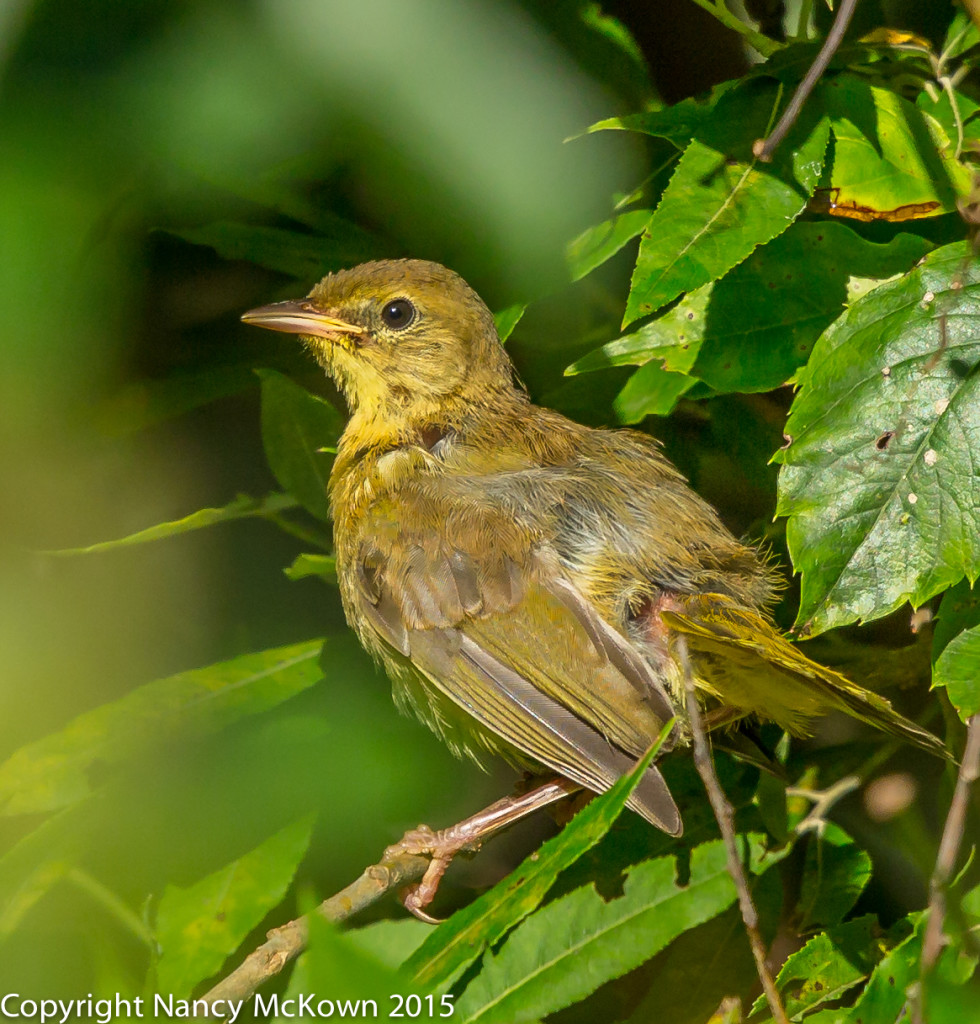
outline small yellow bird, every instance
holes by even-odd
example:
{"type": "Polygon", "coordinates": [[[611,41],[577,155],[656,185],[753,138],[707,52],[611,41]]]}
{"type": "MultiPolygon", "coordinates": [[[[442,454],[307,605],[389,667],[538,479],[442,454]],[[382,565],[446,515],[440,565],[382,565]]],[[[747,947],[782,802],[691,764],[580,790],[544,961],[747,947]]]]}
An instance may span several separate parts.
{"type": "MultiPolygon", "coordinates": [[[[488,309],[461,277],[435,262],[400,260],[369,263],[325,277],[305,299],[264,306],[243,315],[249,324],[297,334],[345,394],[352,416],[341,438],[330,482],[338,577],[346,615],[365,647],[387,667],[399,708],[411,709],[458,754],[496,754],[523,768],[548,768],[589,790],[602,792],[631,767],[673,716],[683,722],[683,677],[676,650],[676,636],[685,635],[697,688],[715,724],[749,716],[774,721],[794,735],[806,735],[816,717],[836,708],[940,755],[941,741],[891,709],[889,702],[810,660],[780,635],[765,612],[775,578],[757,551],[734,538],[647,435],[588,428],[532,403],[518,385],[488,309]]],[[[682,833],[681,815],[657,767],[650,766],[628,805],[670,835],[682,833]]],[[[674,731],[673,743],[687,741],[683,724],[674,731]]]]}

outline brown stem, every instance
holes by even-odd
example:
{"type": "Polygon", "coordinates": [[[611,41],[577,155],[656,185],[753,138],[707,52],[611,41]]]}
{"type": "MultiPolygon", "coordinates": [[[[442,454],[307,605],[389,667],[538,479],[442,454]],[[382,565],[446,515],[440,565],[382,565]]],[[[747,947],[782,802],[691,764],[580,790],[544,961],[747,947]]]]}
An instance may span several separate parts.
{"type": "Polygon", "coordinates": [[[788,1024],[788,1020],[766,960],[766,949],[759,930],[757,914],[739,853],[734,826],[732,806],[725,795],[715,772],[699,705],[685,637],[677,634],[675,641],[684,676],[686,707],[691,730],[694,761],[707,793],[726,848],[728,870],[736,888],[742,917],[760,980],[771,1012],[776,1024],[788,1024]]]}
{"type": "MultiPolygon", "coordinates": [[[[276,975],[305,949],[308,935],[307,918],[298,918],[270,931],[266,942],[251,953],[240,966],[200,998],[209,1006],[219,1001],[236,1001],[248,998],[261,985],[276,975]]],[[[429,865],[429,857],[403,853],[368,867],[356,881],[320,904],[315,912],[332,921],[344,920],[373,903],[387,893],[421,878],[429,865]]]]}
{"type": "MultiPolygon", "coordinates": [[[[546,782],[523,794],[506,797],[445,830],[434,832],[424,826],[411,830],[397,843],[387,848],[379,862],[366,868],[357,880],[319,905],[315,912],[334,923],[349,918],[390,892],[411,886],[406,908],[426,919],[419,911],[430,901],[446,868],[454,855],[461,850],[478,848],[483,841],[528,814],[568,796],[582,788],[568,780],[558,778],[546,782]],[[426,883],[421,894],[417,889],[426,883]]],[[[248,998],[261,985],[279,973],[305,949],[308,936],[308,917],[296,919],[269,932],[267,941],[251,953],[240,966],[200,998],[209,1007],[220,1001],[236,1001],[248,998]]]]}
{"type": "Polygon", "coordinates": [[[816,58],[797,88],[777,126],[767,138],[756,140],[753,146],[753,153],[761,162],[770,162],[775,149],[782,142],[799,115],[804,104],[842,41],[858,0],[841,0],[830,30],[816,58]]]}
{"type": "Polygon", "coordinates": [[[919,989],[913,1019],[917,1022],[922,1022],[923,1000],[922,982],[937,962],[944,944],[943,928],[946,909],[946,892],[955,867],[962,842],[971,786],[980,776],[980,715],[974,715],[969,719],[966,747],[959,769],[956,785],[945,824],[930,885],[930,897],[926,927],[923,940],[919,989]]]}

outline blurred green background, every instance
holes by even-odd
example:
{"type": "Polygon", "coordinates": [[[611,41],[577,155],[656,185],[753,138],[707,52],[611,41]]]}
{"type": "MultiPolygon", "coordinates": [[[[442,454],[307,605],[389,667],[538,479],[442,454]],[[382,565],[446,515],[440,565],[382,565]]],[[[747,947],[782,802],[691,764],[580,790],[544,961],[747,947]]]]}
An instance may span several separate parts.
{"type": "MultiPolygon", "coordinates": [[[[136,907],[223,865],[311,808],[321,815],[302,881],[322,894],[338,889],[410,825],[451,823],[507,791],[513,775],[456,763],[423,728],[396,715],[388,691],[347,633],[336,592],[316,578],[289,582],[282,572],[302,547],[266,522],[243,521],[144,546],[67,559],[42,552],[109,539],[276,486],[262,453],[256,368],[275,367],[330,398],[332,391],[289,339],[243,327],[237,317],[252,305],[305,293],[320,272],[371,257],[408,255],[445,262],[466,276],[494,309],[536,300],[510,345],[532,394],[576,415],[602,421],[622,378],[613,373],[563,383],[562,368],[616,332],[629,281],[630,252],[570,288],[564,248],[580,231],[608,216],[615,197],[640,185],[656,154],[623,132],[567,140],[598,119],[696,92],[747,67],[739,43],[686,0],[605,5],[567,0],[94,0],[0,3],[0,399],[0,757],[150,680],[272,646],[329,634],[323,682],[274,710],[204,740],[171,741],[118,769],[94,765],[98,793],[56,816],[40,836],[31,817],[0,818],[1,872],[24,881],[0,928],[19,937],[0,956],[0,990],[55,997],[139,987],[146,960],[136,924],[111,899],[136,907]],[[187,239],[216,239],[230,222],[336,237],[333,259],[310,274],[263,269],[187,239]],[[80,865],[74,876],[39,878],[27,869],[45,855],[80,865]]],[[[458,875],[457,886],[485,885],[513,863],[513,847],[500,842],[458,875]]],[[[768,487],[746,493],[715,483],[740,509],[722,509],[742,529],[770,507],[768,487]]]]}
{"type": "MultiPolygon", "coordinates": [[[[336,592],[316,578],[291,583],[282,572],[302,547],[266,522],[244,521],[144,546],[67,559],[42,552],[120,537],[146,526],[277,488],[261,449],[256,367],[276,367],[329,396],[329,386],[288,340],[241,326],[239,313],[271,298],[305,293],[318,275],[277,274],[177,237],[232,221],[309,232],[292,214],[309,210],[323,233],[337,232],[336,267],[375,254],[440,259],[466,274],[495,309],[556,291],[565,283],[564,247],[575,234],[608,214],[611,195],[643,177],[643,154],[630,139],[562,141],[601,117],[636,109],[650,95],[642,60],[590,4],[372,0],[368,2],[317,0],[99,0],[0,4],[0,629],[4,669],[0,684],[0,757],[150,680],[271,646],[330,634],[324,681],[300,697],[206,740],[170,741],[119,769],[93,766],[94,796],[56,815],[40,834],[33,815],[0,819],[4,880],[20,894],[6,908],[0,989],[53,998],[103,991],[139,991],[147,959],[134,922],[111,899],[136,907],[220,867],[312,807],[322,813],[303,882],[325,895],[348,881],[410,825],[450,823],[502,794],[513,780],[505,768],[494,778],[454,761],[426,730],[396,715],[388,691],[346,632],[336,592]],[[58,858],[78,866],[62,878],[58,858]]],[[[555,386],[565,365],[561,328],[577,314],[559,300],[549,359],[538,360],[533,328],[521,343],[528,377],[555,386]]],[[[460,875],[460,885],[485,884],[506,870],[513,856],[504,843],[460,875]]]]}

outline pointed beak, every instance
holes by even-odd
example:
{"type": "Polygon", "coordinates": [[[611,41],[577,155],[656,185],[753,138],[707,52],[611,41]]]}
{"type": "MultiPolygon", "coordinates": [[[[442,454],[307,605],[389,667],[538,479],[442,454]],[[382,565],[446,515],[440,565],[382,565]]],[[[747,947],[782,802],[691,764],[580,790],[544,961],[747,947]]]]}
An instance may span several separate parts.
{"type": "Polygon", "coordinates": [[[241,320],[248,324],[278,331],[325,338],[330,339],[339,334],[356,335],[366,333],[364,328],[325,313],[317,308],[307,299],[269,304],[253,309],[242,315],[241,320]]]}

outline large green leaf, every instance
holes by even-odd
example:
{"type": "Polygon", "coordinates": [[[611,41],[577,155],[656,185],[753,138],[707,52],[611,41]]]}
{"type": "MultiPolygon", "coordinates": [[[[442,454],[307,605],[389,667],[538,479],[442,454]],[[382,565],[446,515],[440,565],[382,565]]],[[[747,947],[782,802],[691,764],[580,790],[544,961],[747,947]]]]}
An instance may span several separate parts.
{"type": "Polygon", "coordinates": [[[194,730],[199,734],[222,727],[243,717],[265,711],[317,682],[322,677],[317,660],[324,641],[314,640],[242,656],[204,668],[180,673],[139,687],[121,699],[78,716],[58,732],[20,748],[0,766],[0,814],[23,814],[49,811],[72,804],[93,791],[89,773],[94,767],[117,764],[153,745],[194,730]]]}
{"type": "Polygon", "coordinates": [[[782,233],[803,210],[820,177],[829,134],[829,120],[807,108],[770,165],[761,163],[750,152],[754,140],[765,135],[780,105],[782,90],[769,80],[755,80],[725,95],[705,122],[698,126],[643,236],[624,318],[624,326],[660,308],[681,294],[716,280],[749,255],[755,247],[782,233]]]}
{"type": "Polygon", "coordinates": [[[197,984],[215,974],[248,934],[283,898],[308,847],[313,827],[313,816],[307,816],[283,829],[256,848],[186,889],[168,885],[160,901],[156,919],[156,936],[161,952],[156,967],[157,985],[160,992],[186,999],[197,984]]]}
{"type": "Polygon", "coordinates": [[[343,425],[343,418],[332,405],[307,391],[277,371],[260,369],[261,389],[261,416],[263,444],[270,467],[281,486],[295,496],[309,512],[324,522],[330,517],[327,490],[333,457],[329,450],[335,446],[343,425]]]}
{"type": "Polygon", "coordinates": [[[803,576],[798,626],[804,634],[817,633],[837,625],[880,617],[909,599],[915,606],[964,577],[974,580],[980,572],[980,475],[976,470],[976,452],[980,450],[980,378],[975,371],[980,359],[980,269],[962,243],[939,249],[902,279],[882,285],[861,298],[819,338],[808,365],[797,375],[801,387],[786,426],[788,444],[773,457],[781,465],[777,514],[788,516],[787,541],[794,566],[803,576]]]}
{"type": "Polygon", "coordinates": [[[848,73],[822,84],[820,92],[830,116],[834,138],[833,157],[828,170],[829,189],[820,195],[821,203],[831,204],[836,213],[864,219],[908,219],[956,210],[956,197],[969,191],[970,174],[953,156],[949,139],[937,120],[904,98],[848,73]]]}
{"type": "Polygon", "coordinates": [[[582,357],[566,371],[571,374],[622,364],[642,365],[654,357],[663,360],[664,369],[689,373],[719,392],[768,390],[786,382],[807,359],[818,336],[842,312],[847,298],[849,278],[883,279],[908,270],[930,249],[929,243],[914,234],[900,234],[887,244],[869,243],[844,224],[832,223],[795,223],[788,231],[760,248],[720,280],[696,289],[658,318],[582,357]]]}
{"type": "Polygon", "coordinates": [[[521,865],[491,890],[443,923],[406,963],[406,967],[420,983],[435,984],[445,981],[473,960],[537,907],[561,872],[599,842],[608,831],[624,807],[629,796],[661,745],[669,730],[666,726],[657,742],[631,773],[619,780],[605,793],[590,801],[557,836],[547,842],[521,865]]]}
{"type": "MultiPolygon", "coordinates": [[[[642,964],[680,934],[722,912],[736,900],[736,890],[727,869],[725,847],[721,840],[704,844],[692,850],[689,877],[684,886],[678,883],[676,858],[669,856],[645,861],[627,870],[622,896],[606,902],[593,886],[586,886],[550,903],[515,930],[496,955],[487,954],[481,971],[459,999],[456,1019],[465,1022],[516,1024],[531,1021],[577,1002],[606,982],[642,964]]],[[[760,873],[780,858],[766,853],[761,836],[747,836],[750,871],[760,873]]]]}
{"type": "Polygon", "coordinates": [[[122,538],[99,542],[87,546],[44,552],[48,554],[62,556],[101,552],[163,539],[226,522],[246,518],[274,516],[297,506],[298,502],[290,495],[273,493],[261,499],[253,498],[247,495],[239,495],[225,507],[201,509],[180,519],[157,524],[122,538]]]}

